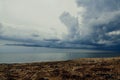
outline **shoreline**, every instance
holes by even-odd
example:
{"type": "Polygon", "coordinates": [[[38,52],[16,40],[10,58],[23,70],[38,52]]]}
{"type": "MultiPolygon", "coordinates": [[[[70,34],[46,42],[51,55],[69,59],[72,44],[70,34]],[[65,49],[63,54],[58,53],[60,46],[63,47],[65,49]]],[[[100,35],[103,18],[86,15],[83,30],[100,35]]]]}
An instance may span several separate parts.
{"type": "Polygon", "coordinates": [[[0,65],[3,64],[7,64],[5,65],[10,64],[10,65],[19,64],[27,64],[40,63],[48,63],[61,62],[68,61],[81,60],[83,59],[84,61],[84,59],[89,60],[89,59],[92,60],[93,58],[93,60],[97,59],[95,60],[102,59],[107,59],[105,60],[110,59],[115,59],[120,58],[120,56],[115,56],[113,57],[97,57],[83,58],[72,59],[64,60],[55,60],[51,61],[53,60],[49,61],[50,60],[46,61],[40,61],[26,62],[12,62],[0,63],[0,65]]]}
{"type": "Polygon", "coordinates": [[[0,79],[5,80],[10,80],[8,79],[15,80],[94,80],[92,79],[101,80],[119,80],[120,78],[120,55],[119,57],[101,58],[83,58],[70,60],[62,61],[57,61],[43,62],[39,62],[23,63],[19,63],[7,64],[5,63],[1,64],[0,62],[0,79]]]}

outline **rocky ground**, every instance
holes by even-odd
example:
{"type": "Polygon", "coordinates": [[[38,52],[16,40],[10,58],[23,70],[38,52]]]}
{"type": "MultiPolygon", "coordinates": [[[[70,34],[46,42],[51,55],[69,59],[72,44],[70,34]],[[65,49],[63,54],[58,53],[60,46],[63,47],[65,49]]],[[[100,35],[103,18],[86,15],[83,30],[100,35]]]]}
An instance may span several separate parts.
{"type": "Polygon", "coordinates": [[[120,80],[120,57],[117,57],[113,58],[88,58],[73,60],[66,61],[48,62],[34,63],[30,63],[12,64],[0,64],[0,80],[120,80]]]}

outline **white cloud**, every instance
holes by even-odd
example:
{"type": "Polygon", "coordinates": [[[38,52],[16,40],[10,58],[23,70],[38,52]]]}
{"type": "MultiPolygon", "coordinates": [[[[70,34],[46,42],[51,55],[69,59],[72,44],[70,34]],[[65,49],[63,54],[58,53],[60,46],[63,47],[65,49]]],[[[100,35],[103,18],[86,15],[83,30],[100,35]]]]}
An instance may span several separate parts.
{"type": "Polygon", "coordinates": [[[109,36],[120,36],[120,30],[116,30],[118,31],[113,31],[106,34],[109,36]]]}

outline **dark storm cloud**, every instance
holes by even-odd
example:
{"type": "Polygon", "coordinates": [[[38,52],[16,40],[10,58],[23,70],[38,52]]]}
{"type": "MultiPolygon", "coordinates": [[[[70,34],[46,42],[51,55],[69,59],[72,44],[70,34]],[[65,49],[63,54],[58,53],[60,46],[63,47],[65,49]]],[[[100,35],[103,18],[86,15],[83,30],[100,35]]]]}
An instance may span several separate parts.
{"type": "MultiPolygon", "coordinates": [[[[106,49],[111,47],[112,46],[114,48],[118,47],[120,44],[120,33],[119,35],[120,29],[120,0],[89,0],[76,0],[77,6],[79,7],[83,7],[85,10],[84,14],[79,14],[77,15],[82,16],[82,24],[84,25],[80,25],[77,19],[78,18],[76,18],[72,16],[68,13],[63,13],[60,18],[61,22],[63,22],[67,27],[70,31],[69,31],[71,36],[76,36],[78,37],[70,43],[72,44],[73,43],[77,44],[82,45],[86,44],[95,46],[102,49],[102,48],[106,48],[106,49]],[[85,34],[86,33],[88,32],[91,35],[87,35],[85,38],[81,38],[82,35],[80,34],[83,30],[79,27],[86,28],[93,30],[90,32],[84,30],[85,34]],[[114,33],[114,35],[109,35],[107,35],[111,33],[112,34],[113,31],[114,33]],[[118,35],[115,35],[116,33],[118,35]]],[[[70,38],[74,39],[72,37],[70,38]]]]}

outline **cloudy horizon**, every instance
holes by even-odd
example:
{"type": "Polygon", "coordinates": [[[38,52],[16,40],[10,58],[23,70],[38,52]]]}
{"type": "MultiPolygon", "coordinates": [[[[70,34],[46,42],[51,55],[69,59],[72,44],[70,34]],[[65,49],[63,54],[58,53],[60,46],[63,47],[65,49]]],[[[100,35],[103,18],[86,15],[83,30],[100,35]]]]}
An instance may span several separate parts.
{"type": "Polygon", "coordinates": [[[51,1],[45,0],[0,0],[0,46],[8,45],[11,46],[18,46],[37,47],[41,47],[62,48],[77,48],[84,49],[82,48],[89,49],[104,49],[119,50],[120,44],[120,1],[118,0],[88,0],[49,0],[51,1]]]}

